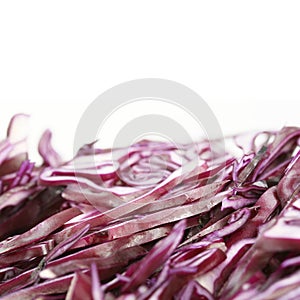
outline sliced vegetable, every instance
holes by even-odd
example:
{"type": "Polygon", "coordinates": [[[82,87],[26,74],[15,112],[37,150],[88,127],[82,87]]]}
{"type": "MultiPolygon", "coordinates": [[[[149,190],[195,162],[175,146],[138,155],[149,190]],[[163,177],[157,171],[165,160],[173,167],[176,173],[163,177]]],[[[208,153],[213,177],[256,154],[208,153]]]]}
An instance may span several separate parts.
{"type": "Polygon", "coordinates": [[[211,152],[210,141],[202,140],[195,145],[187,144],[176,147],[173,143],[142,140],[128,147],[112,149],[97,149],[94,143],[83,146],[72,160],[64,162],[51,144],[52,133],[46,129],[39,142],[38,149],[43,161],[39,166],[29,160],[26,146],[28,115],[19,114],[11,119],[7,136],[0,143],[0,299],[91,299],[95,300],[134,299],[224,299],[299,299],[300,245],[300,154],[299,145],[300,129],[296,127],[285,127],[278,131],[238,135],[223,139],[228,148],[226,153],[216,157],[211,152]]]}

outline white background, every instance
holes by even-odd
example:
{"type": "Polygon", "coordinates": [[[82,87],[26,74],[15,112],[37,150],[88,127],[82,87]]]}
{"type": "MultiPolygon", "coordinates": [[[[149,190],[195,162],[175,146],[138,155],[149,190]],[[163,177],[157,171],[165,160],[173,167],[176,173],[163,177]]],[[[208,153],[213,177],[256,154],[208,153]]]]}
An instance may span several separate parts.
{"type": "Polygon", "coordinates": [[[32,115],[31,136],[36,140],[42,129],[49,127],[53,130],[55,146],[66,156],[71,156],[75,130],[81,114],[98,95],[117,84],[133,79],[149,77],[163,78],[177,81],[196,91],[212,108],[225,134],[256,129],[278,129],[285,125],[300,125],[300,45],[299,41],[300,21],[300,1],[140,1],[0,1],[0,136],[4,136],[8,120],[14,113],[25,112],[32,115]]]}

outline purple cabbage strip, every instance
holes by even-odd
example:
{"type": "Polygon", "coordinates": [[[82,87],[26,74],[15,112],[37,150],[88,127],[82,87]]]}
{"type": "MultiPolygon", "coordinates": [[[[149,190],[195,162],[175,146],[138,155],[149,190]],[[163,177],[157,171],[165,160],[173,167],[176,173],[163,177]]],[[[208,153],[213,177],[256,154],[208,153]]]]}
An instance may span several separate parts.
{"type": "Polygon", "coordinates": [[[91,266],[91,271],[92,289],[92,296],[93,300],[104,300],[105,298],[104,290],[103,289],[100,283],[99,274],[98,275],[97,265],[94,263],[92,263],[91,266]]]}
{"type": "Polygon", "coordinates": [[[62,163],[62,159],[52,146],[51,142],[52,136],[52,134],[50,130],[46,130],[43,134],[40,140],[38,147],[39,154],[41,155],[43,159],[45,164],[52,167],[56,167],[60,165],[62,163]]]}

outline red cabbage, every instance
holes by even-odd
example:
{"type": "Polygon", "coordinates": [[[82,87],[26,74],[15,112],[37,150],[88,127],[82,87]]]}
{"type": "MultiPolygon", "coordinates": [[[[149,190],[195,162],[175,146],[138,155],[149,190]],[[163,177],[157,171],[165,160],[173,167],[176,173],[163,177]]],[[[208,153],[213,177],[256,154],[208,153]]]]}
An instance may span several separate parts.
{"type": "Polygon", "coordinates": [[[26,144],[28,116],[20,114],[13,117],[9,125],[7,137],[0,141],[0,295],[2,299],[202,299],[296,299],[300,297],[299,281],[300,275],[300,156],[299,145],[300,129],[296,127],[285,127],[278,131],[236,135],[225,139],[227,151],[223,156],[211,158],[209,141],[199,141],[195,150],[189,144],[181,145],[179,150],[172,143],[144,140],[127,147],[115,149],[96,149],[94,143],[83,146],[72,160],[64,162],[51,143],[52,133],[46,129],[39,142],[38,149],[43,161],[41,165],[34,164],[29,158],[26,144]]]}

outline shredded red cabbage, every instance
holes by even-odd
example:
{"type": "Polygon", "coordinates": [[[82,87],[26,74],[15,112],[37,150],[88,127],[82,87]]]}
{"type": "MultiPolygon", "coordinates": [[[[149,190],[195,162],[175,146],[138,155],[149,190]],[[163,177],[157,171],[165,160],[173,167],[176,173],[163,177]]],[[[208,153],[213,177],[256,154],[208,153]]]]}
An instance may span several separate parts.
{"type": "Polygon", "coordinates": [[[25,129],[29,119],[27,115],[20,114],[13,117],[9,125],[7,136],[0,144],[0,299],[139,299],[226,299],[296,299],[300,298],[300,182],[300,155],[299,146],[300,128],[286,126],[279,131],[240,135],[226,138],[226,152],[222,157],[212,158],[208,140],[199,141],[196,153],[190,145],[182,145],[178,150],[172,143],[143,140],[127,148],[109,149],[96,149],[94,143],[83,146],[72,160],[64,162],[51,144],[51,131],[45,131],[40,140],[38,150],[44,162],[38,166],[29,160],[26,142],[27,138],[25,129]]]}

